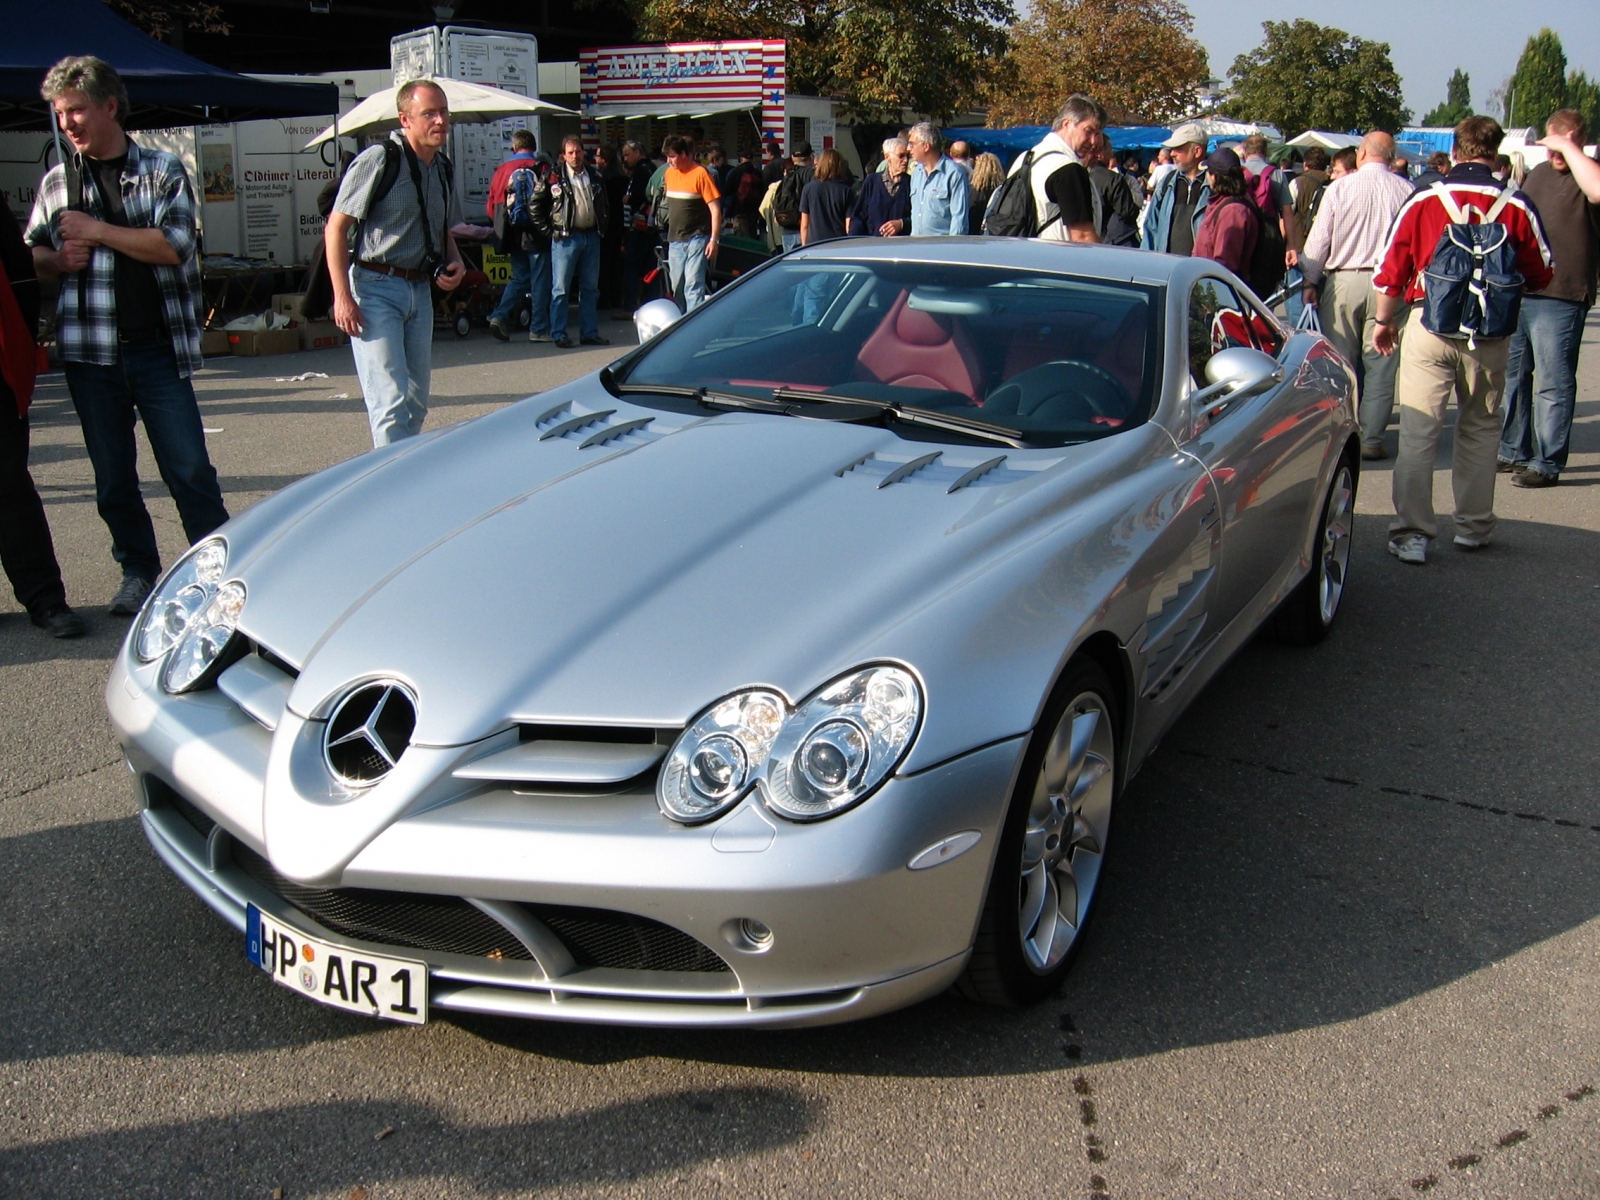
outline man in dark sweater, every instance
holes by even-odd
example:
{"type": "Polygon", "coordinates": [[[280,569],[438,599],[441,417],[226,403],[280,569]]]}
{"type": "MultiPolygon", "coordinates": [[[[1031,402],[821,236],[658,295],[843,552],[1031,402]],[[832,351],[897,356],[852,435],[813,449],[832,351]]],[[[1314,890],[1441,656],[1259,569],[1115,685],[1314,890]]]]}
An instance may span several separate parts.
{"type": "Polygon", "coordinates": [[[1576,399],[1576,373],[1585,322],[1596,295],[1596,280],[1600,267],[1600,165],[1584,153],[1585,128],[1582,114],[1568,108],[1550,116],[1542,144],[1550,153],[1549,160],[1531,170],[1521,188],[1538,209],[1554,259],[1554,280],[1543,292],[1523,297],[1517,332],[1511,339],[1507,369],[1504,422],[1497,467],[1512,472],[1511,484],[1529,489],[1555,486],[1566,463],[1576,399]]]}

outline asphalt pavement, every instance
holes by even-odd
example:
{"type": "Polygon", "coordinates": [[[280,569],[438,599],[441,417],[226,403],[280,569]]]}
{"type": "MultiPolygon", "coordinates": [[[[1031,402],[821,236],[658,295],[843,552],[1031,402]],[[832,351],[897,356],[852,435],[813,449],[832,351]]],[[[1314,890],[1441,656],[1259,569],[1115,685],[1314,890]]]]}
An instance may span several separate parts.
{"type": "MultiPolygon", "coordinates": [[[[0,1193],[10,1197],[244,1197],[763,1196],[1232,1197],[1600,1197],[1600,433],[1600,318],[1587,327],[1573,462],[1556,490],[1499,489],[1500,527],[1491,549],[1468,555],[1441,543],[1427,567],[1402,566],[1385,552],[1390,463],[1368,463],[1362,475],[1350,589],[1332,638],[1309,651],[1254,640],[1196,701],[1119,802],[1100,911],[1059,996],[1027,1012],[991,1011],[950,996],[862,1024],[784,1033],[628,1030],[439,1016],[423,1029],[385,1025],[324,1009],[270,983],[245,961],[242,943],[154,858],[102,706],[103,679],[128,622],[103,615],[118,582],[75,418],[59,375],[43,380],[33,411],[34,463],[73,603],[91,619],[90,637],[58,643],[32,627],[8,593],[0,598],[0,1193]]],[[[208,438],[232,512],[370,445],[348,349],[220,362],[196,379],[208,438]]],[[[576,350],[440,337],[429,426],[471,417],[600,366],[633,338],[627,325],[606,325],[618,347],[576,350]]],[[[172,503],[157,480],[146,486],[165,555],[184,546],[172,503]]],[[[1437,480],[1440,511],[1448,511],[1448,437],[1437,480]]]]}

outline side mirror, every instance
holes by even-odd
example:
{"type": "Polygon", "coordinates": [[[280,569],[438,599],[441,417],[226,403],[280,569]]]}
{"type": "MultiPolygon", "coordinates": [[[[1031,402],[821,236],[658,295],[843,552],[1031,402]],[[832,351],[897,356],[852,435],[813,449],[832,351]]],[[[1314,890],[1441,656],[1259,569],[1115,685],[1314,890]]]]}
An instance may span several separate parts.
{"type": "Polygon", "coordinates": [[[643,344],[672,325],[681,318],[682,314],[674,301],[664,298],[649,301],[633,314],[639,343],[643,344]]]}
{"type": "Polygon", "coordinates": [[[1281,380],[1285,371],[1277,360],[1263,352],[1249,347],[1232,347],[1215,353],[1206,364],[1205,372],[1210,385],[1190,397],[1192,419],[1197,422],[1211,415],[1237,398],[1252,393],[1281,380]]]}

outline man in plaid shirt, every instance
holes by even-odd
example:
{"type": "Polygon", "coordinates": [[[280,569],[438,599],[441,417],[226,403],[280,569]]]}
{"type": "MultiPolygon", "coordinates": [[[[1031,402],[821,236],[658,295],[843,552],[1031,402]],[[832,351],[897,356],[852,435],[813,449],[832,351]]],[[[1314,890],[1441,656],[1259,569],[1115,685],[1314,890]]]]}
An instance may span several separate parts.
{"type": "Polygon", "coordinates": [[[197,301],[200,295],[194,197],[183,166],[174,156],[141,148],[120,127],[129,101],[116,70],[95,57],[68,57],[49,70],[41,89],[75,153],[45,176],[25,234],[41,277],[61,279],[56,333],[64,370],[96,478],[97,507],[112,534],[113,554],[124,579],[109,608],[114,615],[136,614],[162,569],[152,521],[142,499],[136,465],[135,414],[143,420],[163,479],[171,492],[191,544],[228,520],[189,376],[202,365],[197,301]]]}

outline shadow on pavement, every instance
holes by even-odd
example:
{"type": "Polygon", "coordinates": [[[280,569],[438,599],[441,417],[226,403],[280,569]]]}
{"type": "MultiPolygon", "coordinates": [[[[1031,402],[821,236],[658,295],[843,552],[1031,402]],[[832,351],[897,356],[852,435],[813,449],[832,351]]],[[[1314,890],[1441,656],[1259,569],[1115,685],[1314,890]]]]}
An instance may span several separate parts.
{"type": "Polygon", "coordinates": [[[442,1109],[408,1101],[334,1101],[139,1127],[10,1147],[0,1153],[0,1193],[12,1196],[180,1197],[267,1196],[280,1187],[287,1196],[354,1194],[357,1187],[435,1178],[452,1191],[466,1181],[474,1194],[528,1194],[547,1187],[617,1183],[679,1170],[715,1159],[735,1159],[795,1144],[819,1122],[809,1100],[796,1092],[770,1087],[730,1087],[670,1093],[516,1124],[461,1125],[442,1109]]]}

